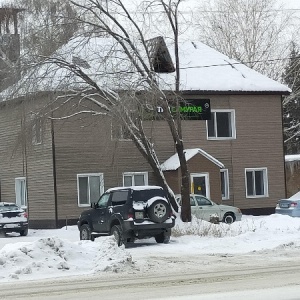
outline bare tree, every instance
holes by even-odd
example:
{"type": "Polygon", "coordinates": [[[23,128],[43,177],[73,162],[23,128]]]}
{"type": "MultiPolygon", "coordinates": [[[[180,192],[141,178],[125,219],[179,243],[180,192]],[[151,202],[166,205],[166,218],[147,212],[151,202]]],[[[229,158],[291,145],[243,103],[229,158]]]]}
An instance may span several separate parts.
{"type": "Polygon", "coordinates": [[[287,51],[292,29],[291,25],[292,17],[291,12],[283,10],[281,6],[277,5],[277,0],[216,0],[201,7],[198,12],[199,36],[206,44],[260,72],[276,80],[281,79],[283,68],[286,62],[281,59],[289,56],[287,51]]]}
{"type": "MultiPolygon", "coordinates": [[[[57,89],[67,91],[59,95],[51,105],[51,114],[56,113],[64,107],[71,109],[64,116],[60,115],[60,119],[67,118],[80,114],[88,114],[113,118],[121,125],[142,155],[150,165],[159,184],[167,191],[174,210],[178,212],[178,206],[175,200],[173,192],[166,181],[153,143],[144,126],[144,121],[149,119],[149,115],[153,118],[163,115],[163,119],[167,122],[180,162],[182,178],[182,200],[181,219],[186,222],[191,221],[191,215],[189,195],[190,184],[187,163],[185,158],[179,111],[174,116],[171,112],[170,105],[179,107],[179,102],[183,100],[179,95],[180,65],[178,50],[178,37],[179,33],[178,18],[180,0],[174,1],[158,0],[142,2],[138,9],[143,10],[143,14],[132,10],[128,5],[128,1],[117,0],[111,1],[89,0],[70,0],[69,3],[77,14],[68,18],[68,22],[78,28],[77,35],[68,45],[68,49],[63,53],[59,50],[53,55],[40,56],[43,60],[42,66],[27,75],[26,88],[39,82],[39,86],[48,85],[50,80],[58,82],[57,89]],[[174,47],[175,66],[168,54],[167,47],[162,37],[150,38],[149,33],[142,26],[147,14],[151,16],[151,9],[164,15],[166,22],[172,33],[171,40],[174,47]],[[175,72],[174,83],[170,86],[160,77],[161,73],[175,72]],[[87,48],[91,49],[89,60],[85,59],[84,54],[87,48]],[[162,113],[158,116],[156,110],[157,106],[161,108],[162,113]],[[62,71],[56,71],[57,65],[62,71]]],[[[23,88],[24,84],[20,83],[19,87],[23,88]]]]}
{"type": "Polygon", "coordinates": [[[67,0],[49,0],[45,1],[41,0],[15,0],[13,6],[22,8],[22,12],[20,15],[20,24],[22,24],[20,31],[22,38],[22,52],[23,67],[25,62],[32,63],[32,58],[37,58],[40,56],[45,56],[50,55],[69,40],[77,30],[76,24],[67,22],[69,19],[73,17],[75,13],[71,6],[67,0]]]}
{"type": "Polygon", "coordinates": [[[298,45],[293,42],[290,48],[290,57],[284,73],[283,75],[285,83],[292,89],[292,93],[284,98],[283,103],[283,110],[284,114],[283,118],[284,130],[284,140],[285,150],[286,154],[298,154],[300,150],[300,89],[300,56],[299,49],[298,45]]]}

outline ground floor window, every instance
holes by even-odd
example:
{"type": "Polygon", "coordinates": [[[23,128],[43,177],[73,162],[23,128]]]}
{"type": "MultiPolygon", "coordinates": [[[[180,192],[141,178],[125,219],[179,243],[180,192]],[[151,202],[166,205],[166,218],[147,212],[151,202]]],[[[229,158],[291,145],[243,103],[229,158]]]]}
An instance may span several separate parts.
{"type": "Polygon", "coordinates": [[[221,172],[221,186],[222,200],[228,200],[229,198],[229,180],[228,169],[222,169],[221,172]]]}
{"type": "Polygon", "coordinates": [[[127,173],[123,173],[123,186],[137,186],[148,185],[148,173],[146,172],[125,172],[127,173]]]}
{"type": "Polygon", "coordinates": [[[78,206],[90,206],[91,203],[96,203],[99,199],[101,194],[104,193],[104,183],[103,174],[101,173],[91,173],[89,174],[78,174],[77,177],[77,182],[78,202],[78,206]]]}
{"type": "Polygon", "coordinates": [[[268,183],[267,172],[267,168],[247,168],[245,169],[246,193],[246,197],[248,198],[267,197],[268,195],[268,183]]]}
{"type": "Polygon", "coordinates": [[[17,205],[22,207],[25,208],[27,207],[27,195],[26,178],[24,177],[18,177],[20,178],[15,178],[15,185],[16,203],[17,205]]]}

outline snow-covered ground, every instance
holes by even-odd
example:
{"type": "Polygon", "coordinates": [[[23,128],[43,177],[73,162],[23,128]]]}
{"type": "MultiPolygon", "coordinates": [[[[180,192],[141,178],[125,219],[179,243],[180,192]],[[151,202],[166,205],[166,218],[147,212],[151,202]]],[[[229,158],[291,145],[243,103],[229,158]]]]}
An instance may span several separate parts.
{"type": "Polygon", "coordinates": [[[77,275],[86,275],[112,273],[131,273],[137,271],[135,267],[146,262],[151,265],[151,257],[168,257],[177,258],[179,262],[185,256],[191,253],[196,256],[212,255],[245,255],[258,252],[269,254],[269,249],[276,257],[276,251],[280,252],[283,248],[287,251],[300,251],[300,218],[292,218],[288,216],[276,215],[258,217],[248,216],[243,216],[242,221],[230,225],[222,224],[218,225],[199,220],[183,224],[177,218],[177,223],[174,229],[170,244],[156,244],[155,239],[142,240],[130,245],[126,248],[117,246],[112,236],[97,238],[95,242],[79,240],[79,233],[76,226],[53,230],[29,230],[28,236],[22,237],[13,234],[4,238],[0,238],[0,282],[32,280],[77,275]],[[178,236],[179,232],[186,234],[178,236]]]}

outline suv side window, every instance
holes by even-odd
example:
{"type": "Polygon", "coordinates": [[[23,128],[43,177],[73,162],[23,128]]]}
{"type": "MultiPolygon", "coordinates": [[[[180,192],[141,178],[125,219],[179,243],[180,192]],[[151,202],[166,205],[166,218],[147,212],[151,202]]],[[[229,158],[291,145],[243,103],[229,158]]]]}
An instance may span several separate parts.
{"type": "Polygon", "coordinates": [[[118,191],[114,191],[112,195],[112,206],[121,205],[125,204],[128,198],[128,195],[129,191],[127,190],[122,190],[118,191]]]}
{"type": "Polygon", "coordinates": [[[110,197],[110,194],[103,194],[100,198],[98,202],[98,208],[102,208],[107,207],[108,201],[110,197]]]}

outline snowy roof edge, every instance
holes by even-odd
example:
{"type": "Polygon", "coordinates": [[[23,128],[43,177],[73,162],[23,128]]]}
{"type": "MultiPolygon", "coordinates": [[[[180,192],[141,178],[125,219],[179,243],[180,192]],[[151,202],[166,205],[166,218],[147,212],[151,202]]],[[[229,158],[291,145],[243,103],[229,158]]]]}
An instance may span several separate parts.
{"type": "MultiPolygon", "coordinates": [[[[225,168],[224,164],[203,150],[199,148],[195,148],[191,149],[188,149],[184,150],[187,162],[189,160],[197,154],[200,154],[221,168],[225,168]]],[[[173,155],[163,163],[162,162],[161,167],[162,171],[166,171],[177,170],[180,166],[178,155],[176,152],[174,155],[173,155]]]]}
{"type": "Polygon", "coordinates": [[[292,155],[285,155],[285,162],[300,161],[300,154],[294,154],[292,155]]]}

